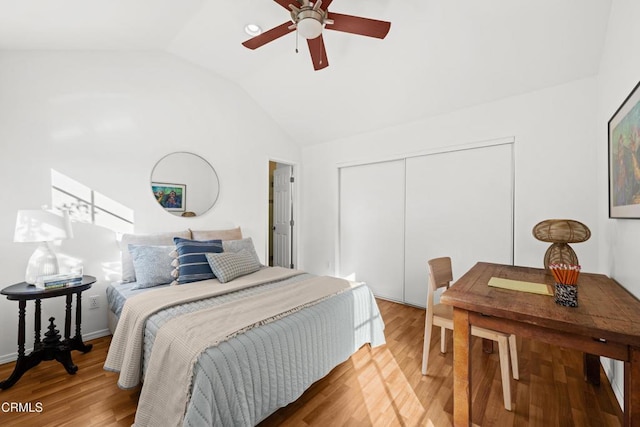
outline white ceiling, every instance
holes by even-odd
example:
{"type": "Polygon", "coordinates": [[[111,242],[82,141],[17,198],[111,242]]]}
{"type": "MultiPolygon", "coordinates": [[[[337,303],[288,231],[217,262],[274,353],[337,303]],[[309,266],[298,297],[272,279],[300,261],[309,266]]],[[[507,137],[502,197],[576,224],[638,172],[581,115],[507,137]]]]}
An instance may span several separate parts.
{"type": "Polygon", "coordinates": [[[542,88],[597,74],[612,0],[334,0],[329,11],[391,21],[389,36],[382,40],[326,30],[323,35],[330,66],[317,72],[313,70],[305,39],[299,39],[299,53],[295,54],[296,34],[291,33],[252,52],[240,44],[249,37],[242,30],[247,23],[256,23],[266,30],[289,20],[288,12],[272,0],[0,0],[0,49],[164,50],[207,68],[244,88],[293,139],[304,145],[333,140],[542,88]]]}

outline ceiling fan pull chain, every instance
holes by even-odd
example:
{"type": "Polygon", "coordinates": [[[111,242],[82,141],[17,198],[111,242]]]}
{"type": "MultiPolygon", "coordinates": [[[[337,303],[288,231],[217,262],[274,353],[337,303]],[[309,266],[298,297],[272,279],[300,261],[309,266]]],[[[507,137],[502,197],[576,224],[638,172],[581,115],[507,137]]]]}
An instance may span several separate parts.
{"type": "Polygon", "coordinates": [[[296,29],[296,46],[295,51],[296,53],[300,52],[298,50],[298,32],[296,29]]]}

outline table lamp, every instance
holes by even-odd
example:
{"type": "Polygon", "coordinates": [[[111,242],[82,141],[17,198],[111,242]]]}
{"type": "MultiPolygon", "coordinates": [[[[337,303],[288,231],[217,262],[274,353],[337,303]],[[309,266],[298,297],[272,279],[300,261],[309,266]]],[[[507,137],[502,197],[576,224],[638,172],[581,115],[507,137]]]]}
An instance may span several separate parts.
{"type": "Polygon", "coordinates": [[[42,209],[38,210],[18,210],[14,236],[14,242],[36,242],[40,243],[29,260],[26,271],[25,282],[35,284],[37,277],[46,275],[58,274],[59,270],[58,261],[55,253],[50,246],[49,242],[71,238],[73,237],[69,216],[67,210],[61,215],[47,210],[42,209]]]}
{"type": "Polygon", "coordinates": [[[545,269],[549,270],[549,265],[554,264],[564,264],[579,265],[578,257],[568,243],[577,243],[587,241],[591,235],[589,228],[584,224],[578,221],[569,219],[547,219],[535,225],[532,231],[535,238],[541,241],[553,243],[547,250],[544,257],[544,265],[545,269]]]}

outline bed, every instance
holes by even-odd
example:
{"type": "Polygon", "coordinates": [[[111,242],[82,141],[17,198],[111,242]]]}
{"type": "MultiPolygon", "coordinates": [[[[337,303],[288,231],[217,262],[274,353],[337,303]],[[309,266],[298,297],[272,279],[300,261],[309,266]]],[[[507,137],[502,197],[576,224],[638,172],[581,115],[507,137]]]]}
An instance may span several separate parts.
{"type": "Polygon", "coordinates": [[[384,344],[384,325],[372,292],[365,284],[276,267],[260,267],[257,271],[223,282],[218,277],[177,286],[163,285],[135,290],[136,282],[110,285],[107,291],[111,325],[115,330],[105,369],[120,372],[118,385],[123,388],[136,387],[142,380],[142,388],[135,422],[135,426],[172,425],[198,426],[209,425],[254,426],[280,408],[298,399],[309,386],[327,374],[365,344],[376,346],[384,344]]]}

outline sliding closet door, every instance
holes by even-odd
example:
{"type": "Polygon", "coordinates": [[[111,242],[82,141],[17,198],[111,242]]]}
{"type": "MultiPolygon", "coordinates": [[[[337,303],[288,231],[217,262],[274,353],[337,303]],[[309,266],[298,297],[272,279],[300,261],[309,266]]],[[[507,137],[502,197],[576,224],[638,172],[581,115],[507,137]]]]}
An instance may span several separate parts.
{"type": "Polygon", "coordinates": [[[377,296],[399,301],[403,301],[404,249],[404,160],[340,168],[340,210],[339,214],[340,254],[340,263],[339,274],[344,277],[353,274],[356,280],[366,282],[377,296]]]}
{"type": "Polygon", "coordinates": [[[410,158],[406,160],[406,226],[405,267],[405,302],[425,307],[428,281],[427,259],[449,255],[452,259],[454,281],[478,261],[484,261],[511,264],[512,260],[512,221],[513,193],[512,144],[505,144],[410,158]]]}

